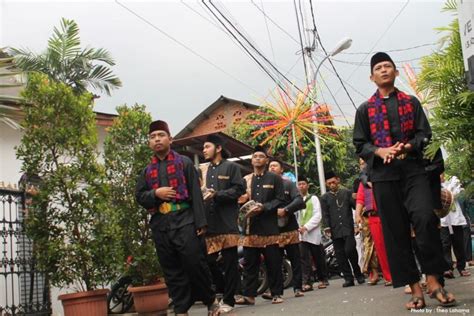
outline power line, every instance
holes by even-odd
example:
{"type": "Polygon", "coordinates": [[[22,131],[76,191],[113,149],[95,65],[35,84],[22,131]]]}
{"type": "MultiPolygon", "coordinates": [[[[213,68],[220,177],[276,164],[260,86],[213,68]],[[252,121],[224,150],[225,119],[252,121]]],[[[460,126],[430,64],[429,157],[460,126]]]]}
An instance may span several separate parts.
{"type": "MultiPolygon", "coordinates": [[[[200,16],[203,19],[214,26],[221,31],[232,40],[237,47],[245,54],[251,57],[227,31],[216,23],[208,18],[207,18],[187,4],[182,0],[181,2],[194,12],[200,16]]],[[[295,78],[302,82],[305,80],[303,80],[292,73],[291,72],[293,69],[295,67],[302,57],[302,54],[297,60],[291,67],[289,70],[281,69],[285,71],[286,71],[285,76],[288,76],[288,74],[292,74],[295,78]]],[[[213,16],[207,9],[205,6],[201,6],[202,3],[199,1],[198,3],[212,19],[213,16]]]]}
{"type": "Polygon", "coordinates": [[[115,0],[115,3],[122,7],[136,17],[141,20],[166,37],[180,46],[184,48],[199,58],[233,79],[254,92],[259,96],[259,92],[231,74],[225,70],[197,52],[188,46],[167,33],[146,19],[117,0],[115,0]]]}
{"type": "MultiPolygon", "coordinates": [[[[322,81],[326,88],[329,92],[334,102],[338,108],[345,120],[349,127],[350,125],[350,124],[347,119],[346,116],[334,95],[324,79],[321,73],[319,73],[319,75],[322,81]]],[[[316,66],[314,62],[309,64],[310,67],[313,74],[315,71],[314,66],[316,66]]],[[[324,103],[327,104],[326,100],[324,99],[324,95],[320,86],[319,88],[320,94],[323,99],[324,103]]],[[[314,103],[318,104],[316,98],[315,100],[316,95],[314,98],[311,98],[314,103]]],[[[317,86],[315,81],[314,83],[317,91],[318,84],[317,86]]]]}
{"type": "MultiPolygon", "coordinates": [[[[291,85],[299,91],[302,92],[302,90],[289,80],[276,66],[271,63],[272,62],[254,46],[249,39],[248,40],[230,20],[215,6],[211,0],[209,0],[209,2],[214,8],[240,36],[243,40],[245,40],[256,53],[272,68],[280,75],[291,85]]],[[[229,32],[237,39],[237,37],[228,28],[217,16],[212,10],[213,15],[214,15],[218,20],[227,30],[229,32]]],[[[204,0],[201,1],[205,4],[204,0]]],[[[207,5],[206,6],[210,10],[211,10],[207,5]]],[[[261,66],[260,62],[259,63],[261,66]]]]}
{"type": "MultiPolygon", "coordinates": [[[[360,65],[365,66],[370,66],[370,63],[368,62],[364,62],[361,64],[360,62],[343,60],[336,59],[332,59],[333,61],[346,64],[360,66],[360,65]]],[[[416,61],[421,59],[425,56],[416,57],[416,58],[401,60],[394,60],[395,65],[396,64],[399,63],[404,63],[416,61]]]]}
{"type": "MultiPolygon", "coordinates": [[[[291,97],[283,87],[282,87],[280,82],[276,80],[273,76],[261,63],[249,50],[238,38],[225,24],[223,21],[221,21],[214,11],[202,0],[202,2],[204,5],[212,14],[217,20],[241,46],[249,55],[260,67],[277,85],[290,99],[293,103],[294,102],[291,97]]],[[[210,3],[212,5],[213,5],[211,1],[210,3]]]]}
{"type": "MultiPolygon", "coordinates": [[[[268,35],[269,42],[271,49],[273,58],[273,62],[276,64],[275,52],[274,51],[272,40],[269,29],[268,24],[267,18],[265,14],[264,16],[264,20],[267,32],[267,37],[268,35]]],[[[264,6],[263,4],[263,0],[261,0],[261,3],[263,12],[265,12],[264,6]]]]}
{"type": "MultiPolygon", "coordinates": [[[[202,14],[198,11],[188,4],[183,0],[180,1],[180,2],[192,11],[199,15],[202,18],[214,26],[218,29],[222,31],[223,31],[222,27],[221,27],[216,23],[202,14]]],[[[199,2],[198,3],[199,5],[199,2]]]]}
{"type": "Polygon", "coordinates": [[[181,0],[181,3],[187,7],[203,19],[224,33],[227,37],[231,39],[231,40],[242,52],[250,57],[251,57],[239,44],[229,33],[227,33],[225,29],[221,26],[215,22],[211,20],[213,16],[208,11],[205,7],[200,4],[202,3],[198,0],[198,4],[206,13],[210,18],[205,17],[205,16],[187,4],[186,5],[185,1],[181,0]]]}
{"type": "MultiPolygon", "coordinates": [[[[425,43],[427,44],[423,44],[410,47],[396,49],[386,50],[381,50],[387,53],[395,52],[399,52],[417,49],[420,48],[425,47],[438,45],[438,43],[425,43]]],[[[370,52],[342,52],[339,54],[352,55],[366,55],[372,53],[370,52]]]]}
{"type": "MultiPolygon", "coordinates": [[[[254,50],[258,53],[263,50],[259,47],[257,43],[241,24],[240,24],[223,2],[221,2],[220,5],[225,12],[225,14],[229,18],[225,20],[236,30],[240,29],[240,30],[242,34],[239,33],[244,40],[246,40],[254,50]]],[[[280,82],[282,82],[283,81],[279,72],[277,71],[273,71],[280,82]]],[[[275,57],[272,44],[270,41],[270,43],[272,50],[274,62],[276,68],[275,57]]],[[[209,2],[218,10],[216,6],[210,1],[209,2]]],[[[224,14],[222,13],[219,11],[220,14],[224,14]]]]}
{"type": "MultiPolygon", "coordinates": [[[[345,86],[343,81],[336,68],[330,58],[328,58],[329,61],[333,69],[335,74],[339,80],[341,84],[342,89],[343,88],[352,104],[355,109],[357,110],[357,108],[350,94],[345,86]]],[[[326,56],[328,55],[326,49],[325,49],[317,29],[314,13],[313,5],[312,0],[310,0],[310,4],[313,23],[314,30],[319,44],[323,50],[326,56]]],[[[335,95],[340,91],[340,87],[336,92],[335,95]]]]}
{"type": "MultiPolygon", "coordinates": [[[[368,97],[362,93],[358,90],[347,81],[341,78],[346,85],[351,88],[358,94],[365,99],[368,97]]],[[[337,77],[335,72],[326,65],[324,64],[321,66],[324,68],[332,74],[337,77]]],[[[353,103],[350,104],[353,105],[353,103]]]]}
{"type": "Polygon", "coordinates": [[[276,22],[269,16],[265,13],[265,11],[260,8],[254,1],[255,0],[251,0],[251,2],[261,13],[279,29],[291,39],[297,44],[299,45],[300,44],[297,39],[296,39],[287,31],[276,22]]]}
{"type": "MultiPolygon", "coordinates": [[[[360,65],[354,69],[352,73],[345,79],[349,80],[366,59],[373,51],[377,45],[383,38],[385,35],[390,29],[398,18],[408,5],[410,1],[411,0],[407,0],[407,1],[402,7],[394,18],[381,35],[377,40],[370,50],[364,57],[360,63],[360,65]]],[[[340,90],[340,89],[336,91],[336,95],[340,90]]]]}
{"type": "MultiPolygon", "coordinates": [[[[261,49],[258,45],[257,43],[246,30],[241,23],[239,23],[237,19],[233,16],[229,9],[225,6],[224,1],[221,1],[219,5],[221,6],[221,7],[225,12],[226,16],[228,19],[230,24],[236,28],[240,28],[239,29],[243,35],[241,36],[244,36],[252,42],[250,43],[258,49],[261,49]]],[[[211,1],[213,0],[209,0],[209,3],[213,2],[211,1]]],[[[213,3],[211,4],[215,7],[213,3]]]]}
{"type": "MultiPolygon", "coordinates": [[[[296,2],[296,0],[293,0],[296,16],[297,25],[298,27],[298,31],[301,49],[301,51],[303,54],[304,56],[304,49],[302,37],[299,20],[297,7],[296,2]]],[[[305,74],[305,76],[307,84],[309,84],[309,80],[307,67],[305,58],[303,56],[303,62],[305,74]]]]}
{"type": "Polygon", "coordinates": [[[341,106],[338,103],[334,95],[324,79],[321,73],[320,72],[319,76],[326,88],[329,92],[336,105],[340,111],[349,127],[351,126],[346,116],[342,110],[341,106]]]}

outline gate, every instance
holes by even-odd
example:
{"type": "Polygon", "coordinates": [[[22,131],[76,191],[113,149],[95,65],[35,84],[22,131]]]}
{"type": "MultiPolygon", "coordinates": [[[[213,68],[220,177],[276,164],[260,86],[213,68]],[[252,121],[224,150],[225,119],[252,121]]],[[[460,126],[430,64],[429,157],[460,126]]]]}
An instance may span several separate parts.
{"type": "Polygon", "coordinates": [[[50,293],[48,283],[43,273],[37,269],[33,255],[33,243],[26,235],[24,222],[25,216],[25,203],[26,195],[24,191],[7,188],[0,188],[0,316],[33,315],[37,316],[50,315],[51,313],[50,293]]]}

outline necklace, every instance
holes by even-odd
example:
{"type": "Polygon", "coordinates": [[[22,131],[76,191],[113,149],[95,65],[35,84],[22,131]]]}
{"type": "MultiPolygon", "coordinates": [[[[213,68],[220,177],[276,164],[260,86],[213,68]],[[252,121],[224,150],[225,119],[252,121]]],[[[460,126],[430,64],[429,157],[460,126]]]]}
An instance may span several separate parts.
{"type": "Polygon", "coordinates": [[[343,204],[344,206],[344,201],[341,202],[341,204],[338,200],[338,192],[340,191],[335,192],[337,193],[333,193],[335,197],[337,208],[338,206],[338,209],[342,208],[343,204]]]}

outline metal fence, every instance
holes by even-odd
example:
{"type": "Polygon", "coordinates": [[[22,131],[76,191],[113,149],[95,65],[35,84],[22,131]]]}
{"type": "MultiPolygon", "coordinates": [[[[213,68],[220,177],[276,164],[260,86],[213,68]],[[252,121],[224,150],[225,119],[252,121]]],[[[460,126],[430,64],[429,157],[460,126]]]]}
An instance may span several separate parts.
{"type": "Polygon", "coordinates": [[[33,246],[32,242],[26,235],[24,222],[25,214],[25,200],[26,196],[24,191],[20,191],[11,189],[0,188],[0,316],[31,315],[51,315],[50,293],[48,283],[45,279],[45,275],[38,270],[34,259],[32,250],[33,246]]]}

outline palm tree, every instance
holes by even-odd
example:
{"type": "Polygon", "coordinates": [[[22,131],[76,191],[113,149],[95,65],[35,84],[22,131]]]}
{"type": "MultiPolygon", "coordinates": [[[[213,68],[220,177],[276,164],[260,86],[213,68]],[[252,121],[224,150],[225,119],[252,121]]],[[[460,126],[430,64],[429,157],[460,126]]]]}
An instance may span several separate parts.
{"type": "MultiPolygon", "coordinates": [[[[437,28],[445,34],[440,41],[442,46],[440,50],[422,58],[421,62],[422,70],[418,77],[418,90],[428,95],[427,102],[433,104],[432,111],[431,125],[433,130],[433,139],[426,153],[431,159],[441,145],[445,148],[448,154],[447,161],[447,174],[456,175],[466,186],[466,191],[474,192],[474,184],[471,179],[474,171],[474,145],[472,141],[472,135],[474,135],[474,125],[471,120],[474,115],[474,91],[470,91],[466,81],[458,19],[456,18],[448,26],[437,28]]],[[[443,10],[455,14],[457,4],[455,0],[448,0],[443,10]]]]}
{"type": "Polygon", "coordinates": [[[91,88],[110,94],[112,90],[122,86],[120,79],[112,73],[110,66],[116,65],[108,51],[102,48],[98,49],[90,48],[81,49],[80,45],[79,28],[75,21],[62,18],[59,30],[55,27],[52,35],[48,41],[48,46],[45,52],[37,54],[27,49],[10,49],[11,53],[15,56],[15,60],[18,67],[25,71],[34,71],[47,74],[50,78],[64,83],[72,87],[76,92],[81,93],[91,88]]]}
{"type": "Polygon", "coordinates": [[[23,81],[17,78],[23,73],[16,68],[13,62],[13,58],[5,53],[1,48],[0,50],[0,122],[14,129],[20,129],[21,127],[17,122],[19,115],[19,109],[15,105],[20,104],[21,98],[17,96],[19,90],[23,85],[23,81]]]}

